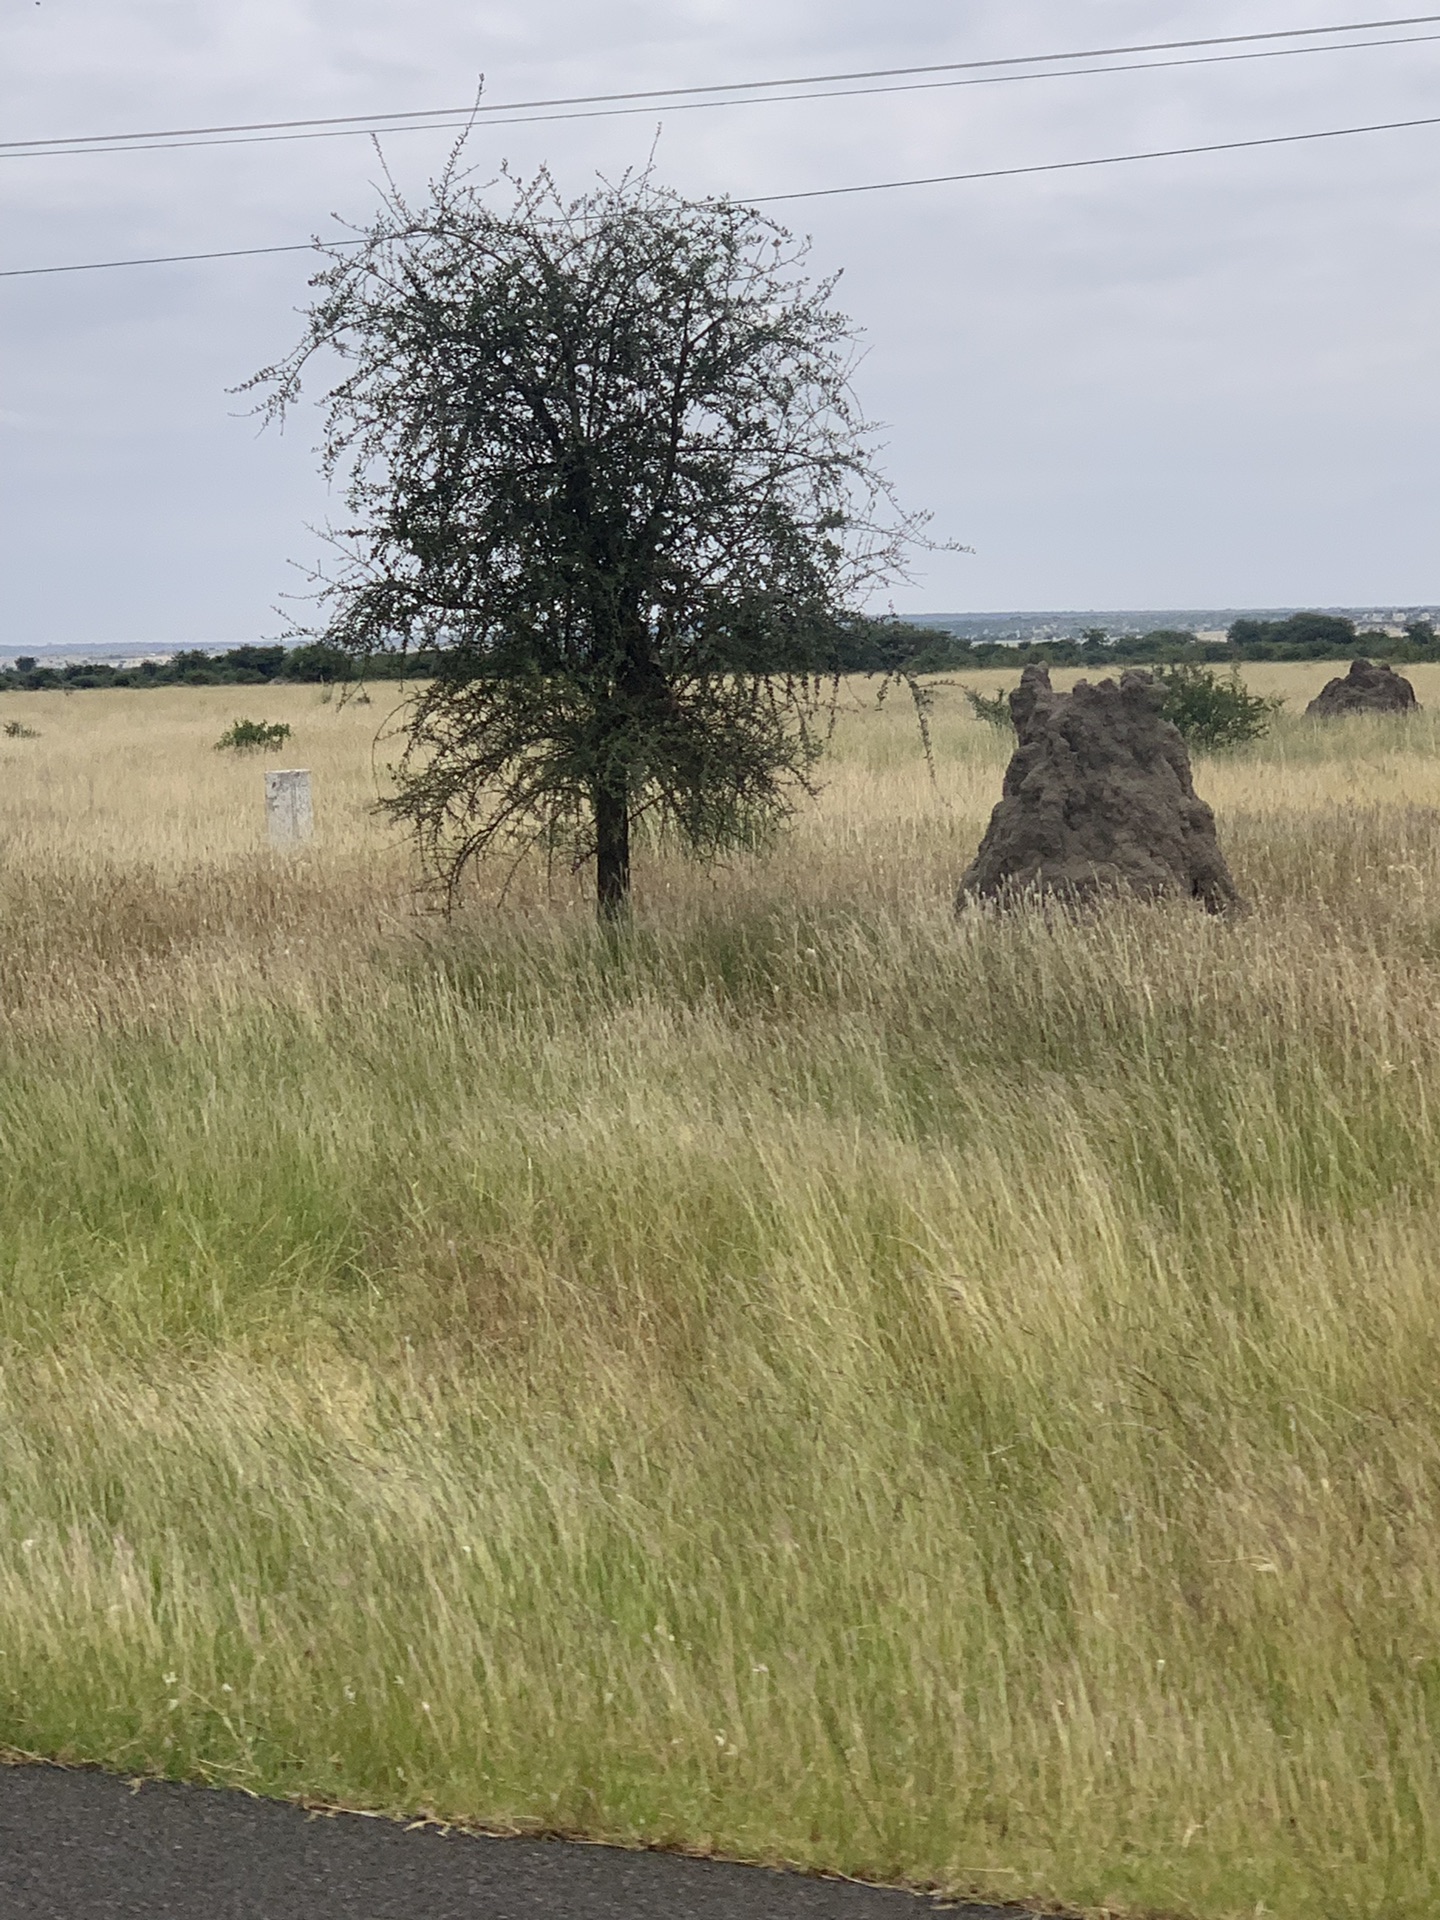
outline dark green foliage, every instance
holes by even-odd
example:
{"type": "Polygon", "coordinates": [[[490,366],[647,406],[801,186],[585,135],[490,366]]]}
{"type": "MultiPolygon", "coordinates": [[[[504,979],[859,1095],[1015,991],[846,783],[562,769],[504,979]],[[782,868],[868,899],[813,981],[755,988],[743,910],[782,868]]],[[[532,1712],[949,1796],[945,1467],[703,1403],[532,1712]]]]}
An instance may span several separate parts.
{"type": "Polygon", "coordinates": [[[281,645],[256,645],[246,644],[228,650],[224,657],[226,666],[236,673],[253,674],[260,680],[269,680],[281,673],[286,659],[286,649],[281,645]]]}
{"type": "MultiPolygon", "coordinates": [[[[1225,643],[1200,642],[1189,630],[1169,629],[1115,636],[1091,628],[1080,637],[1016,644],[973,639],[932,624],[851,613],[815,622],[806,632],[805,650],[819,672],[929,674],[964,668],[1014,668],[1035,660],[1050,666],[1117,667],[1177,662],[1217,665],[1243,661],[1350,659],[1359,654],[1400,664],[1440,660],[1440,637],[1427,619],[1408,621],[1403,637],[1371,630],[1357,632],[1351,621],[1333,615],[1298,615],[1283,621],[1236,620],[1225,643]]],[[[283,681],[326,685],[360,680],[425,680],[437,670],[434,654],[419,646],[405,652],[379,652],[360,662],[339,647],[322,641],[285,648],[255,645],[213,653],[193,649],[126,669],[99,662],[65,669],[39,666],[34,656],[19,656],[11,669],[0,669],[0,692],[50,688],[249,684],[283,681]]],[[[784,666],[779,653],[771,664],[784,666]]]]}
{"type": "Polygon", "coordinates": [[[942,630],[894,618],[854,614],[841,617],[817,633],[813,642],[816,663],[826,672],[901,675],[942,671],[952,660],[951,636],[942,630]]]}
{"type": "Polygon", "coordinates": [[[1130,663],[1181,659],[1193,653],[1197,645],[1194,634],[1186,630],[1166,629],[1161,628],[1139,636],[1133,636],[1115,645],[1126,661],[1130,663]]]}
{"type": "Polygon", "coordinates": [[[925,672],[949,671],[958,668],[1019,668],[1033,661],[1053,667],[1106,667],[1182,663],[1221,665],[1240,661],[1349,660],[1357,654],[1398,663],[1440,661],[1440,640],[1429,620],[1408,621],[1403,637],[1385,633],[1357,633],[1353,621],[1338,615],[1304,612],[1275,622],[1243,618],[1233,623],[1224,642],[1200,641],[1193,631],[1159,628],[1142,634],[1109,635],[1100,629],[1087,629],[1075,637],[1015,643],[971,638],[940,626],[896,623],[903,630],[929,636],[928,644],[915,647],[915,670],[925,672]]]}
{"type": "Polygon", "coordinates": [[[1151,676],[1167,690],[1162,715],[1174,724],[1189,746],[1211,752],[1241,745],[1262,737],[1284,702],[1277,697],[1264,697],[1249,693],[1235,668],[1224,678],[1208,667],[1180,662],[1155,667],[1151,676]]]}
{"type": "Polygon", "coordinates": [[[253,751],[279,747],[292,736],[289,724],[259,722],[248,719],[236,719],[215,744],[216,750],[253,751]]]}
{"type": "MultiPolygon", "coordinates": [[[[334,646],[311,643],[290,648],[256,644],[211,653],[198,649],[181,649],[164,661],[147,660],[134,667],[118,667],[106,662],[70,663],[60,667],[40,666],[34,656],[19,656],[11,669],[0,669],[0,691],[63,689],[172,687],[178,685],[257,685],[297,682],[323,685],[360,679],[358,663],[334,646]]],[[[425,678],[434,668],[432,656],[418,649],[408,656],[380,655],[365,665],[364,676],[373,679],[425,678]]]]}
{"type": "MultiPolygon", "coordinates": [[[[1175,726],[1189,746],[1210,752],[1241,745],[1262,737],[1284,702],[1280,698],[1251,695],[1240,679],[1237,667],[1223,678],[1209,667],[1193,663],[1175,662],[1150,667],[1150,676],[1166,690],[1161,715],[1175,726]]],[[[1001,730],[1014,730],[1008,691],[987,695],[970,688],[961,688],[975,717],[1001,730]]]]}
{"type": "Polygon", "coordinates": [[[1236,620],[1229,629],[1229,639],[1232,650],[1246,649],[1250,658],[1302,659],[1344,657],[1355,651],[1357,637],[1354,623],[1345,617],[1318,612],[1299,612],[1279,621],[1264,621],[1244,618],[1236,620]]]}
{"type": "Polygon", "coordinates": [[[1232,659],[1290,661],[1332,659],[1348,660],[1357,656],[1408,663],[1440,660],[1440,641],[1430,620],[1416,618],[1405,623],[1403,636],[1372,629],[1358,632],[1349,618],[1318,612],[1301,612],[1275,622],[1241,618],[1230,625],[1226,654],[1232,659]]]}
{"type": "Polygon", "coordinates": [[[1012,668],[1035,662],[1051,667],[1109,668],[1183,660],[1222,662],[1236,657],[1226,644],[1201,643],[1190,630],[1158,629],[1146,633],[1111,636],[1101,629],[1087,629],[1080,637],[1026,642],[986,641],[955,634],[945,627],[895,622],[896,633],[916,636],[909,664],[917,672],[943,672],[961,668],[1012,668]]]}
{"type": "Polygon", "coordinates": [[[320,642],[309,642],[286,651],[279,670],[284,679],[317,682],[325,684],[356,678],[356,664],[343,649],[320,642]]]}
{"type": "Polygon", "coordinates": [[[1009,694],[1002,691],[991,696],[967,687],[962,689],[973,714],[978,719],[1001,730],[1012,729],[1014,724],[1009,705],[1009,694]]]}
{"type": "Polygon", "coordinates": [[[255,378],[277,415],[295,401],[314,361],[341,374],[325,395],[324,465],[350,511],[339,572],[320,588],[329,619],[313,641],[359,663],[429,649],[434,671],[408,708],[393,812],[411,825],[434,872],[451,891],[472,859],[537,846],[574,864],[594,860],[600,914],[621,912],[628,896],[631,828],[642,819],[700,856],[748,844],[786,818],[824,742],[825,677],[851,669],[906,673],[928,639],[852,611],[864,592],[894,575],[916,525],[895,513],[848,385],[855,330],[830,304],[831,285],[802,278],[803,247],[765,217],[725,201],[688,202],[639,176],[566,203],[543,174],[498,213],[453,163],[414,209],[393,188],[358,245],[331,252],[298,348],[255,378]]]}

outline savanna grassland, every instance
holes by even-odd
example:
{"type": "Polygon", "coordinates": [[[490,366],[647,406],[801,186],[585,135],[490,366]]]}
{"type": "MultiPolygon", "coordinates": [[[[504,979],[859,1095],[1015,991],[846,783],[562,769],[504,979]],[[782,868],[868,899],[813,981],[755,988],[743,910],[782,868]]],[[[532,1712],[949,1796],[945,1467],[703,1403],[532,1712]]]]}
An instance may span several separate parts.
{"type": "Polygon", "coordinates": [[[951,915],[951,894],[996,795],[1007,744],[939,690],[933,785],[903,700],[849,688],[823,795],[776,847],[705,874],[654,848],[639,859],[634,929],[609,941],[591,927],[585,879],[523,871],[445,920],[417,901],[407,851],[371,809],[393,749],[374,742],[394,695],[343,707],[308,688],[0,696],[38,736],[0,739],[0,1733],[10,1749],[493,1827],[556,1830],[1142,1915],[1420,1918],[1440,1911],[1440,729],[1440,667],[1412,669],[1425,715],[1312,727],[1297,712],[1334,666],[1250,670],[1290,711],[1260,747],[1196,765],[1252,916],[1222,925],[1184,908],[1119,907],[1080,923],[951,915]],[[263,846],[262,765],[313,768],[318,839],[294,857],[263,846]],[[236,713],[292,723],[294,741],[266,761],[211,750],[236,713]]]}

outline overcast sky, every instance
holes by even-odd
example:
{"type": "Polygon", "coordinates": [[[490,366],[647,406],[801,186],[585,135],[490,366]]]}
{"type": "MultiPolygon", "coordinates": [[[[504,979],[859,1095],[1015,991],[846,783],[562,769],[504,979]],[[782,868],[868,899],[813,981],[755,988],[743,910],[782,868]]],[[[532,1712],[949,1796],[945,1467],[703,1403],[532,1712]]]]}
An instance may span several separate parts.
{"type": "MultiPolygon", "coordinates": [[[[1439,127],[1125,166],[796,202],[770,210],[813,238],[817,270],[843,269],[840,300],[868,335],[859,397],[887,427],[887,465],[903,499],[975,555],[933,555],[893,597],[900,611],[1424,603],[1440,598],[1435,531],[1440,433],[1439,127]]],[[[483,75],[492,102],[1011,56],[1388,17],[1405,9],[1328,0],[638,0],[0,0],[0,138],[14,139],[459,105],[483,75]]],[[[226,390],[292,342],[311,264],[303,254],[0,281],[0,644],[208,642],[270,636],[329,508],[314,466],[310,422],[259,434],[226,390]]],[[[1149,71],[496,127],[474,135],[478,163],[548,164],[571,190],[646,159],[659,124],[658,174],[685,193],[758,195],[1440,115],[1440,42],[1149,71]]],[[[374,207],[377,156],[364,138],[99,156],[0,158],[0,267],[301,241],[374,207]]],[[[386,138],[386,158],[403,183],[420,186],[445,152],[447,135],[406,131],[386,138]]]]}

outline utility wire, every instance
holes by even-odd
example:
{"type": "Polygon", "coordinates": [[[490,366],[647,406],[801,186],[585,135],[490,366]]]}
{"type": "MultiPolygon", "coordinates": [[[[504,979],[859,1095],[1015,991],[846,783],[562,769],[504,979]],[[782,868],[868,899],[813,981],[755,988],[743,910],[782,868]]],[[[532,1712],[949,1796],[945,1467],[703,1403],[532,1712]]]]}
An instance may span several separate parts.
{"type": "MultiPolygon", "coordinates": [[[[313,239],[308,242],[168,255],[85,262],[43,267],[0,270],[0,278],[29,277],[168,264],[173,264],[318,250],[322,243],[313,239]]],[[[357,239],[342,238],[323,243],[325,247],[357,245],[363,243],[357,239]]]]}
{"type": "MultiPolygon", "coordinates": [[[[552,113],[524,112],[476,123],[486,128],[705,110],[987,86],[1274,59],[1435,42],[1440,34],[1416,34],[1389,38],[1282,47],[1099,66],[974,75],[957,78],[829,88],[796,93],[770,93],[754,98],[680,99],[642,106],[587,108],[552,113]]],[[[258,132],[191,139],[163,138],[124,145],[50,146],[44,149],[8,150],[0,142],[0,161],[7,160],[218,148],[238,145],[319,140],[432,130],[453,132],[465,124],[453,119],[401,120],[382,129],[348,126],[297,132],[258,132]]]]}
{"type": "Polygon", "coordinates": [[[706,94],[750,92],[800,86],[832,85],[850,81],[901,79],[919,76],[1032,66],[1151,53],[1378,31],[1440,22],[1440,13],[1241,34],[917,66],[804,75],[761,80],[537,99],[388,113],[73,136],[0,142],[0,153],[37,153],[58,149],[110,149],[142,141],[176,141],[216,136],[332,127],[364,132],[383,129],[387,123],[485,120],[496,114],[561,107],[583,107],[619,102],[678,100],[706,94]]]}
{"type": "MultiPolygon", "coordinates": [[[[739,205],[758,205],[905,189],[914,187],[1026,176],[1352,137],[1370,133],[1440,126],[1440,115],[1435,116],[1271,136],[951,174],[741,197],[739,205]]],[[[16,278],[296,252],[324,251],[330,247],[364,245],[363,237],[172,255],[75,263],[54,266],[0,270],[0,278],[16,278]]]]}
{"type": "Polygon", "coordinates": [[[914,187],[1077,170],[1155,160],[1344,138],[1383,131],[1440,126],[1440,115],[1423,118],[1179,147],[1032,165],[797,191],[783,194],[747,196],[744,204],[763,204],[862,193],[882,192],[914,187]]]}

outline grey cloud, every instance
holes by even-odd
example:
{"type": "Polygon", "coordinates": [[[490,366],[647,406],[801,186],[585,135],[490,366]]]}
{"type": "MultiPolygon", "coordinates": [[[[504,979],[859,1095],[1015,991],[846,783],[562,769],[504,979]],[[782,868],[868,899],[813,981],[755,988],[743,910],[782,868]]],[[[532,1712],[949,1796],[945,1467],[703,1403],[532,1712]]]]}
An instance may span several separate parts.
{"type": "MultiPolygon", "coordinates": [[[[937,531],[977,546],[975,557],[935,556],[895,599],[904,608],[1415,601],[1435,598],[1433,466],[1440,415],[1432,340],[1440,275],[1433,240],[1437,130],[776,208],[814,241],[817,272],[843,266],[842,299],[869,331],[860,394],[888,427],[889,464],[906,501],[935,511],[937,531]]],[[[289,342],[305,292],[305,257],[287,257],[0,283],[5,338],[0,414],[7,433],[0,643],[246,637],[278,629],[272,609],[327,510],[304,430],[259,436],[226,390],[289,342]]],[[[39,135],[459,103],[484,69],[491,100],[948,59],[1308,23],[1310,6],[1038,0],[914,1],[887,9],[807,0],[618,5],[260,0],[201,10],[179,0],[64,0],[0,14],[0,100],[13,133],[39,135]]],[[[479,131],[473,149],[480,165],[551,163],[568,187],[643,159],[661,119],[660,172],[686,191],[759,193],[1294,131],[1432,111],[1440,45],[1143,74],[479,131]]],[[[284,242],[369,210],[378,163],[366,141],[349,139],[183,153],[0,162],[5,265],[284,242]]],[[[444,152],[445,135],[394,134],[384,148],[401,181],[419,185],[444,152]]]]}

